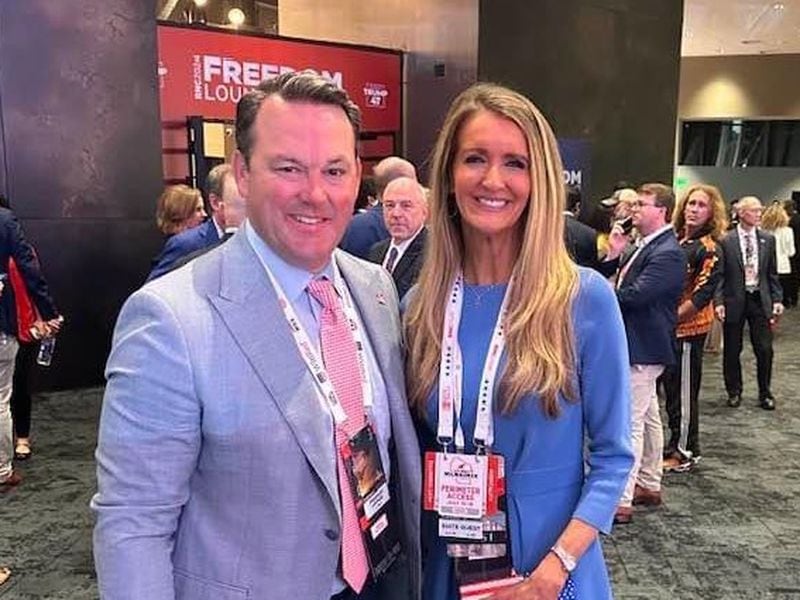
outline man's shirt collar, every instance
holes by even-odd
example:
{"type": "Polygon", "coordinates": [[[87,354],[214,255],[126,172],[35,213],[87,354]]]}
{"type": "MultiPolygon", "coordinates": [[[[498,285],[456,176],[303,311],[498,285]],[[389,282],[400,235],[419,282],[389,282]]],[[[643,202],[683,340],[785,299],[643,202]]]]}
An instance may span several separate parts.
{"type": "Polygon", "coordinates": [[[321,275],[333,281],[333,265],[331,259],[319,273],[313,273],[288,263],[263,240],[253,228],[248,219],[244,224],[245,232],[248,241],[253,249],[270,271],[283,290],[288,300],[293,303],[303,296],[310,281],[314,278],[321,275]]]}

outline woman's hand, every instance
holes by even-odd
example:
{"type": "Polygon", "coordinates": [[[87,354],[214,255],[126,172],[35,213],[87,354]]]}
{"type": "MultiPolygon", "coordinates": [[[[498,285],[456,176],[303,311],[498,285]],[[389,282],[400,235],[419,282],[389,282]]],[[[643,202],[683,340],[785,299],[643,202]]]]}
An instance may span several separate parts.
{"type": "Polygon", "coordinates": [[[529,577],[519,584],[490,596],[492,600],[557,600],[559,595],[568,577],[559,559],[549,552],[529,577]]]}

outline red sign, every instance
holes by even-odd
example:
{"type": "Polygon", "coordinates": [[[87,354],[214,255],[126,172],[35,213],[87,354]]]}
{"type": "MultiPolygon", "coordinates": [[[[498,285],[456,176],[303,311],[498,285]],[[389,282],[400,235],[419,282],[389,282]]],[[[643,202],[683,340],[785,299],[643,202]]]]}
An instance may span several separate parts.
{"type": "Polygon", "coordinates": [[[241,96],[264,79],[272,78],[286,71],[313,69],[346,90],[351,98],[362,110],[363,130],[368,131],[399,131],[401,127],[401,75],[402,55],[396,52],[277,38],[261,37],[224,32],[158,25],[159,78],[162,120],[181,120],[192,114],[214,119],[235,120],[235,107],[241,96]]]}

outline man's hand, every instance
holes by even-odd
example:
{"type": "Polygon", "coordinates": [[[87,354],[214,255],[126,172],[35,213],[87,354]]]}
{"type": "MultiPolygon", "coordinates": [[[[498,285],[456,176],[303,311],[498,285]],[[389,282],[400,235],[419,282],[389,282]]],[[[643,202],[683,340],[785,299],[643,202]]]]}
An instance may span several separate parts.
{"type": "Polygon", "coordinates": [[[51,336],[58,334],[64,322],[64,317],[61,315],[57,316],[57,317],[46,322],[48,328],[51,336]]]}
{"type": "Polygon", "coordinates": [[[59,333],[61,327],[64,321],[63,315],[47,321],[42,320],[38,320],[33,323],[32,328],[33,337],[36,339],[42,339],[47,337],[51,337],[59,333]]]}
{"type": "Polygon", "coordinates": [[[777,303],[773,303],[773,308],[772,310],[773,316],[778,317],[782,315],[784,311],[784,305],[779,302],[775,302],[777,303]]]}
{"type": "Polygon", "coordinates": [[[558,596],[566,582],[568,576],[559,559],[549,552],[529,577],[522,582],[512,587],[492,595],[489,600],[557,600],[558,596]]]}
{"type": "Polygon", "coordinates": [[[608,260],[613,260],[618,257],[629,242],[628,236],[624,233],[620,223],[615,223],[612,228],[608,238],[609,249],[605,259],[608,260]]]}
{"type": "Polygon", "coordinates": [[[714,308],[717,319],[721,322],[725,322],[725,306],[723,305],[719,305],[714,308]]]}

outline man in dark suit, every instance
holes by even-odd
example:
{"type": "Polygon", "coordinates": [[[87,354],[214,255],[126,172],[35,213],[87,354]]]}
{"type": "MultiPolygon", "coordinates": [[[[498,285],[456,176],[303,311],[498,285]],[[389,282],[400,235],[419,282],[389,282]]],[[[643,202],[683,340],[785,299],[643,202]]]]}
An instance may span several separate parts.
{"type": "Polygon", "coordinates": [[[597,232],[591,227],[578,220],[577,215],[580,209],[581,195],[580,189],[573,185],[566,185],[565,240],[568,251],[575,262],[580,265],[597,269],[599,265],[597,242],[597,232]]]}
{"type": "MultiPolygon", "coordinates": [[[[662,503],[661,492],[663,433],[656,391],[656,381],[666,366],[675,363],[673,341],[677,319],[677,308],[686,271],[686,257],[677,240],[670,222],[675,203],[672,188],[653,182],[639,187],[639,199],[633,205],[633,224],[641,237],[621,262],[616,283],[618,299],[626,329],[631,368],[631,386],[632,416],[631,433],[635,462],[615,517],[617,523],[628,523],[632,517],[632,504],[656,506],[662,503]]],[[[627,240],[620,225],[614,225],[609,240],[609,257],[615,260],[627,246],[627,240]]]]}
{"type": "Polygon", "coordinates": [[[749,195],[738,201],[736,207],[740,223],[727,234],[720,244],[722,250],[723,276],[715,295],[714,303],[717,316],[723,323],[723,367],[728,403],[731,407],[737,407],[741,404],[742,381],[740,358],[744,323],[748,323],[752,345],[756,358],[760,407],[766,410],[775,410],[775,400],[770,389],[773,355],[770,319],[783,314],[782,292],[776,269],[775,239],[772,234],[757,229],[761,219],[762,205],[758,198],[749,195]]]}
{"type": "Polygon", "coordinates": [[[378,202],[366,210],[355,215],[350,222],[339,247],[348,252],[361,258],[368,259],[370,249],[377,242],[388,239],[390,235],[385,223],[381,199],[387,185],[393,180],[400,177],[406,177],[417,180],[415,167],[408,161],[400,157],[392,156],[380,161],[373,169],[373,174],[378,196],[378,202]]]}
{"type": "Polygon", "coordinates": [[[15,297],[8,276],[9,258],[13,259],[23,279],[31,299],[43,319],[34,325],[42,336],[53,335],[58,332],[62,320],[49,292],[48,286],[42,275],[32,247],[25,238],[20,225],[13,213],[5,208],[0,208],[0,494],[20,483],[21,477],[13,469],[12,421],[10,407],[15,360],[18,347],[18,327],[15,297]]]}
{"type": "Polygon", "coordinates": [[[424,191],[416,179],[401,177],[390,182],[386,187],[383,194],[383,214],[391,237],[372,246],[368,256],[369,261],[383,265],[391,274],[398,292],[398,296],[401,300],[407,292],[414,284],[419,274],[423,261],[426,238],[425,221],[427,217],[427,202],[424,191]]]}
{"type": "Polygon", "coordinates": [[[239,197],[231,166],[224,163],[213,168],[209,173],[207,180],[211,217],[200,225],[177,234],[168,239],[161,253],[154,261],[154,265],[146,281],[155,279],[172,270],[180,259],[199,250],[216,245],[222,238],[228,226],[226,219],[226,197],[229,202],[239,197]]]}

